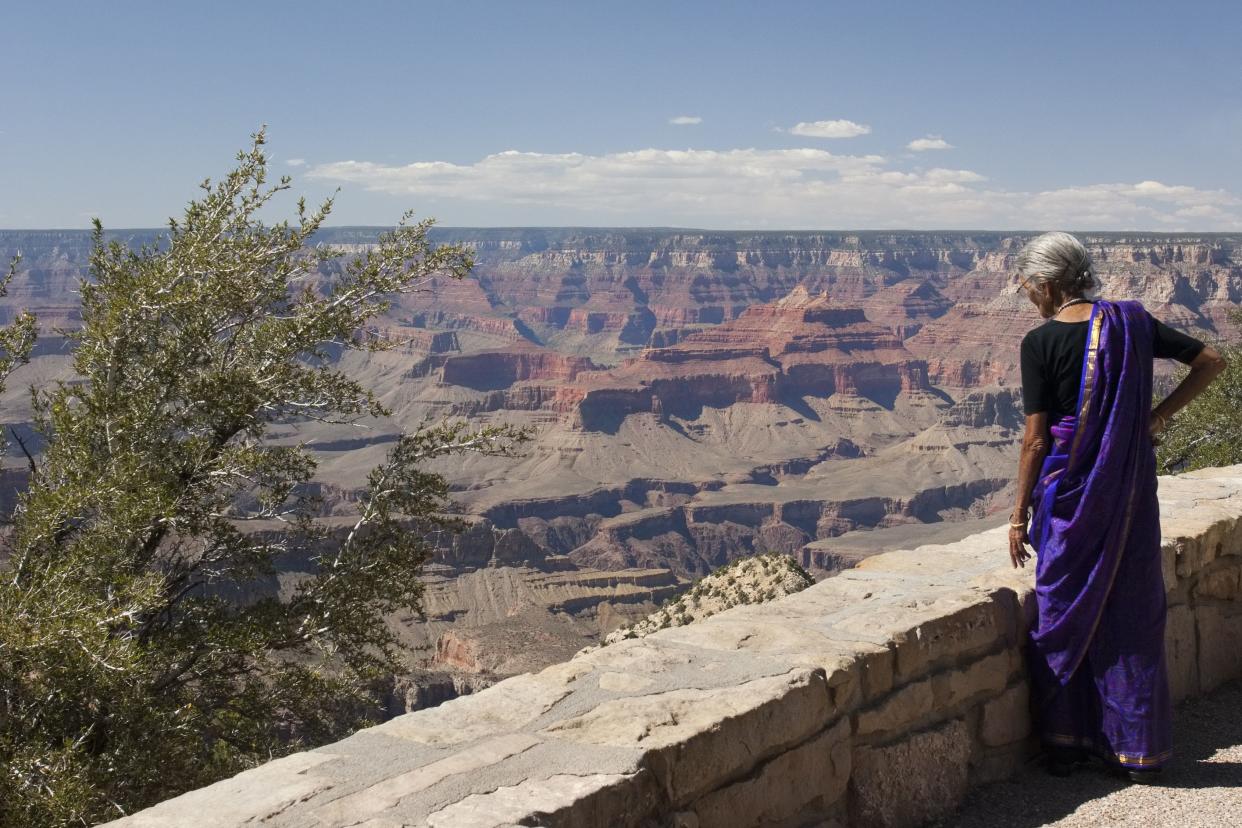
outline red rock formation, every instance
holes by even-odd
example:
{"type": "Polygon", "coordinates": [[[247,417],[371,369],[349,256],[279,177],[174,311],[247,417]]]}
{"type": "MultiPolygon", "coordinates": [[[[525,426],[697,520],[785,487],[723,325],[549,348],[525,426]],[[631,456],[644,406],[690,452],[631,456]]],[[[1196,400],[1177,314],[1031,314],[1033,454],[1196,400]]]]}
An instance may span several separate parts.
{"type": "Polygon", "coordinates": [[[436,643],[435,653],[432,660],[432,666],[441,669],[447,668],[471,672],[478,672],[483,669],[480,660],[482,652],[479,642],[468,635],[463,635],[450,631],[442,634],[436,643]]]}
{"type": "Polygon", "coordinates": [[[591,370],[590,362],[527,348],[450,357],[444,365],[443,381],[478,389],[499,388],[524,380],[560,380],[574,388],[561,394],[526,388],[499,402],[522,408],[545,406],[562,411],[576,402],[582,428],[612,430],[627,414],[641,412],[689,415],[705,406],[724,407],[740,402],[766,403],[803,396],[857,395],[888,403],[900,393],[929,391],[927,365],[906,351],[897,335],[868,321],[861,308],[836,305],[825,295],[813,295],[800,286],[782,300],[746,308],[737,318],[689,335],[666,347],[650,348],[613,370],[591,370]]]}
{"type": "Polygon", "coordinates": [[[483,390],[510,389],[506,394],[467,407],[472,412],[497,408],[571,410],[576,405],[579,424],[587,430],[612,430],[629,413],[692,415],[704,406],[725,407],[740,402],[767,403],[804,396],[858,395],[888,404],[900,393],[929,391],[927,364],[907,352],[896,334],[868,321],[862,308],[841,306],[800,286],[781,300],[748,307],[735,319],[689,334],[668,347],[650,348],[613,370],[600,370],[588,360],[528,346],[447,357],[443,365],[442,382],[483,390]],[[526,381],[536,382],[538,387],[514,385],[526,381]]]}
{"type": "Polygon", "coordinates": [[[588,358],[565,355],[530,344],[517,344],[503,350],[477,352],[448,357],[443,365],[441,378],[443,382],[481,390],[506,388],[518,382],[530,380],[550,380],[554,382],[571,382],[579,373],[597,368],[588,358]]]}

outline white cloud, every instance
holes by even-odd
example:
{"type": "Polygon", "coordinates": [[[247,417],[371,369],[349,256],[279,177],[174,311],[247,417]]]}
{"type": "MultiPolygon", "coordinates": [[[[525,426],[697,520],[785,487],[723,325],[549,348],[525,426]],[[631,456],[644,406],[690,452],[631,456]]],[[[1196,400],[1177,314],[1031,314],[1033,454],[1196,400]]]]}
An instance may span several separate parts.
{"type": "Polygon", "coordinates": [[[811,122],[801,122],[790,128],[789,132],[795,135],[807,137],[830,138],[848,138],[868,134],[871,130],[870,126],[861,124],[848,120],[822,120],[811,122]]]}
{"type": "Polygon", "coordinates": [[[696,125],[701,123],[703,119],[698,116],[680,115],[670,119],[668,124],[677,125],[696,125]]]}
{"type": "Polygon", "coordinates": [[[1227,192],[1145,180],[1134,183],[1100,183],[1031,192],[1004,190],[973,170],[948,168],[904,169],[882,155],[836,154],[819,148],[692,150],[645,149],[605,154],[564,153],[554,154],[508,150],[468,163],[427,160],[399,166],[363,161],[344,161],[313,166],[307,176],[417,200],[447,222],[469,223],[484,213],[492,224],[608,224],[743,228],[968,228],[1027,229],[1050,227],[1094,229],[1242,230],[1242,200],[1227,192]]]}
{"type": "Polygon", "coordinates": [[[293,167],[300,167],[306,165],[307,161],[302,158],[291,158],[286,160],[286,164],[293,167]]]}
{"type": "Polygon", "coordinates": [[[910,141],[907,145],[907,149],[918,152],[933,150],[944,150],[955,148],[940,136],[928,135],[928,136],[910,141]]]}

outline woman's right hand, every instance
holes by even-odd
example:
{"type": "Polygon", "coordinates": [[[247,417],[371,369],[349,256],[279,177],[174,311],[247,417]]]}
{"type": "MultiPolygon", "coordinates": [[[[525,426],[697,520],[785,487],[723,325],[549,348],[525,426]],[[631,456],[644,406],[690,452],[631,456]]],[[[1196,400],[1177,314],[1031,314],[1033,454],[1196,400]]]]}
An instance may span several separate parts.
{"type": "Polygon", "coordinates": [[[1025,547],[1030,543],[1026,526],[1016,526],[1010,525],[1009,536],[1010,555],[1013,568],[1024,567],[1026,562],[1032,556],[1025,547]]]}

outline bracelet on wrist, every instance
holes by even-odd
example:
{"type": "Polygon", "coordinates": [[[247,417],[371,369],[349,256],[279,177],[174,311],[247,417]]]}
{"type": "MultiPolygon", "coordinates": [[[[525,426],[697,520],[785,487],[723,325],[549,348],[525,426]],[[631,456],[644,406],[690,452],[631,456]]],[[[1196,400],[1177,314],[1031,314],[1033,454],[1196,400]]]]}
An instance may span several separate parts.
{"type": "Polygon", "coordinates": [[[1008,525],[1012,528],[1026,528],[1027,524],[1025,521],[1020,523],[1016,523],[1011,521],[1008,525]]]}

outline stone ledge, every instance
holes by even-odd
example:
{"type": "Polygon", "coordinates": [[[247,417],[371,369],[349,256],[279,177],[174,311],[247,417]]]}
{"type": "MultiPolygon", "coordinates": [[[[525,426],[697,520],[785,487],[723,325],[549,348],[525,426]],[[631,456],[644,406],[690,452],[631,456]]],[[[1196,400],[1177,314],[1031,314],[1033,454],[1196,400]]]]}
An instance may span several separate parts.
{"type": "MultiPolygon", "coordinates": [[[[953,543],[890,552],[867,559],[860,567],[771,603],[738,607],[702,621],[595,650],[537,673],[515,676],[480,692],[392,720],[320,749],[286,757],[113,823],[117,826],[347,826],[674,826],[841,824],[910,826],[954,808],[969,785],[1012,774],[1032,753],[1022,646],[1033,608],[1033,568],[1009,568],[1005,528],[1001,527],[953,543]]],[[[1167,642],[1174,698],[1205,692],[1242,673],[1242,656],[1235,645],[1242,627],[1242,466],[1160,479],[1164,565],[1170,603],[1167,642]]]]}

